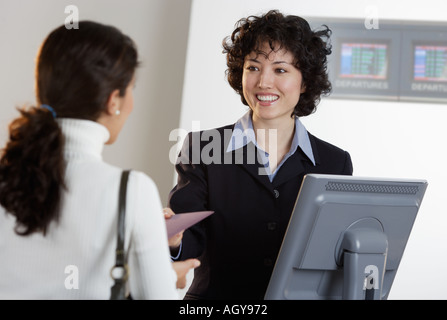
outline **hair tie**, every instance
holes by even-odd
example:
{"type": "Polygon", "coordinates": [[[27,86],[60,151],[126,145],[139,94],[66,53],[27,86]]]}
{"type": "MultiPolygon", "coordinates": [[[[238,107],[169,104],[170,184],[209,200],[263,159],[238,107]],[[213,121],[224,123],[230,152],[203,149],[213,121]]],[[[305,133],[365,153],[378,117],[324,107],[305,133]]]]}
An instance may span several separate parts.
{"type": "Polygon", "coordinates": [[[57,115],[55,111],[51,106],[44,104],[42,104],[41,107],[42,108],[49,110],[52,114],[53,118],[56,118],[57,116],[57,115]]]}

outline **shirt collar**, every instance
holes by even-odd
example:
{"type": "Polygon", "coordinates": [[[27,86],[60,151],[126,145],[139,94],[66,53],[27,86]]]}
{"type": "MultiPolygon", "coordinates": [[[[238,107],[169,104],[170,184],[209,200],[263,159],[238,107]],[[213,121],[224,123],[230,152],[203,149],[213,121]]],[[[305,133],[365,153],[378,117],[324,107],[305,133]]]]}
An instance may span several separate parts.
{"type": "MultiPolygon", "coordinates": [[[[258,147],[257,145],[256,138],[254,132],[252,120],[252,113],[250,109],[248,112],[237,121],[234,127],[233,132],[226,150],[226,152],[231,152],[241,148],[251,142],[258,147]]],[[[312,148],[308,134],[306,129],[297,116],[295,118],[295,131],[290,150],[288,154],[290,155],[296,152],[297,148],[300,147],[301,149],[310,160],[315,166],[315,160],[312,148]]]]}

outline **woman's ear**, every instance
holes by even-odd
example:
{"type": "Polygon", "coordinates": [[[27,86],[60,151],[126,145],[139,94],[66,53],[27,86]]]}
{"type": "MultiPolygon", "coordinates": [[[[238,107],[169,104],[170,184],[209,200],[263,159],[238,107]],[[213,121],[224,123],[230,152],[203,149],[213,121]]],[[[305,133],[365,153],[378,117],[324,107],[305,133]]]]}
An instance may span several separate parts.
{"type": "Polygon", "coordinates": [[[105,110],[108,115],[116,115],[120,113],[120,110],[122,101],[122,97],[120,95],[120,91],[116,88],[109,96],[106,106],[106,110],[105,110]]]}
{"type": "Polygon", "coordinates": [[[301,94],[305,92],[306,91],[306,87],[304,83],[301,85],[301,89],[300,92],[301,94]]]}

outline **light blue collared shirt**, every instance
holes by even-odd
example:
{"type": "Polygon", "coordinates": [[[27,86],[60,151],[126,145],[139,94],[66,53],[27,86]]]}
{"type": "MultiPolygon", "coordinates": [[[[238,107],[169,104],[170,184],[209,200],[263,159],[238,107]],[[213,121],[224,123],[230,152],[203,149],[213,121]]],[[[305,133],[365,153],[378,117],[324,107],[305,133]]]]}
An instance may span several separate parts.
{"type": "Polygon", "coordinates": [[[231,152],[241,148],[251,142],[258,148],[260,159],[265,166],[265,169],[269,177],[270,181],[272,181],[281,167],[289,157],[295,153],[299,146],[302,150],[315,166],[315,161],[309,137],[306,129],[297,116],[295,119],[295,131],[290,149],[279,164],[274,172],[270,172],[269,163],[269,154],[259,147],[257,143],[252,121],[252,112],[250,110],[236,122],[230,141],[225,152],[231,152]]]}

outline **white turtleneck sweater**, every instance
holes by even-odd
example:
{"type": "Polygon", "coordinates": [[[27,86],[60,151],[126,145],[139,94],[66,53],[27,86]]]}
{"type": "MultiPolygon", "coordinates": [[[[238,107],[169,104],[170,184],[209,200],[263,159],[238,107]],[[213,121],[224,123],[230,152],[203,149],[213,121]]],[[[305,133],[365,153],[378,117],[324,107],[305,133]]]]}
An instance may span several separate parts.
{"type": "MultiPolygon", "coordinates": [[[[119,183],[122,169],[105,163],[101,155],[104,144],[109,138],[109,131],[98,122],[70,119],[57,119],[65,138],[64,155],[67,163],[66,178],[67,191],[63,193],[60,221],[52,223],[45,238],[41,233],[35,233],[29,236],[19,236],[14,233],[15,218],[0,207],[0,299],[109,299],[113,281],[110,276],[110,271],[115,262],[115,252],[117,237],[118,197],[119,183]]],[[[125,247],[128,253],[130,291],[134,299],[179,299],[179,294],[176,288],[176,275],[170,260],[165,222],[162,211],[162,207],[157,188],[153,181],[143,172],[132,171],[128,182],[125,247]]]]}

